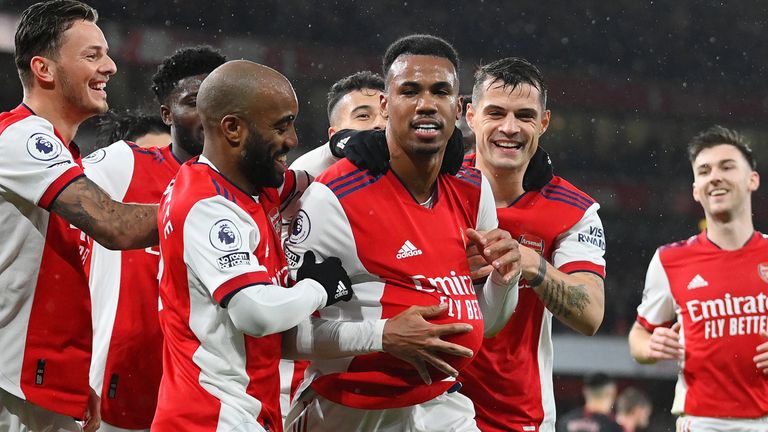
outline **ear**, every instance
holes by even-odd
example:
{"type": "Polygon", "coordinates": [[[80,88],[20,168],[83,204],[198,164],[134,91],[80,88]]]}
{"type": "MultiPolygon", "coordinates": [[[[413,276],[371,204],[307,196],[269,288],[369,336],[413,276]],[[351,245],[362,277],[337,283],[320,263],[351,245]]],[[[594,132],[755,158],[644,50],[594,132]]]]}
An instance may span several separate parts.
{"type": "Polygon", "coordinates": [[[467,123],[472,130],[476,132],[474,124],[475,115],[474,110],[473,104],[468,102],[467,106],[467,110],[465,114],[466,119],[467,123]]]}
{"type": "Polygon", "coordinates": [[[760,182],[760,178],[759,174],[755,171],[751,171],[749,181],[748,183],[748,187],[750,192],[754,192],[759,188],[760,182]]]}
{"type": "Polygon", "coordinates": [[[383,92],[380,96],[380,111],[383,118],[388,119],[388,111],[387,107],[388,107],[387,101],[387,97],[383,92]]]}
{"type": "Polygon", "coordinates": [[[336,129],[332,126],[331,125],[328,129],[328,135],[329,139],[336,133],[336,129]]]}
{"type": "Polygon", "coordinates": [[[169,125],[167,126],[172,126],[173,122],[172,121],[170,106],[169,108],[168,106],[164,104],[160,106],[160,116],[164,124],[169,125]]]}
{"type": "Polygon", "coordinates": [[[235,115],[230,114],[223,117],[220,123],[220,128],[225,139],[229,142],[231,146],[236,147],[243,143],[247,134],[247,129],[243,121],[235,115]]]}
{"type": "Polygon", "coordinates": [[[55,66],[53,65],[51,60],[41,56],[34,56],[30,61],[30,66],[32,74],[37,82],[49,84],[53,84],[55,77],[55,66]]]}
{"type": "Polygon", "coordinates": [[[543,135],[547,130],[550,123],[551,114],[550,110],[545,110],[542,116],[541,122],[541,126],[540,135],[543,135]]]}
{"type": "Polygon", "coordinates": [[[700,198],[700,194],[699,190],[696,186],[695,179],[694,182],[692,185],[692,194],[694,201],[699,202],[701,202],[700,198]]]}
{"type": "Polygon", "coordinates": [[[463,107],[463,96],[459,95],[457,102],[457,107],[458,107],[457,111],[456,120],[458,121],[464,113],[463,112],[462,105],[463,107]]]}

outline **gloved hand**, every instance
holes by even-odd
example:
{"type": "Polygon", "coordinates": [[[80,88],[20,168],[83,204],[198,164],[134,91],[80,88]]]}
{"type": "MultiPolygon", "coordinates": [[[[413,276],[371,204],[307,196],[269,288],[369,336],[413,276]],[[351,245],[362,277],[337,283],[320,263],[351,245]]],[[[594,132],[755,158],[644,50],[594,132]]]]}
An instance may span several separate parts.
{"type": "Polygon", "coordinates": [[[459,128],[455,127],[454,131],[448,141],[441,167],[441,172],[455,175],[462,166],[464,157],[464,149],[463,136],[459,128]]]}
{"type": "Polygon", "coordinates": [[[327,293],[327,299],[326,306],[332,305],[340,301],[349,301],[353,295],[350,278],[344,269],[339,258],[335,257],[331,257],[320,263],[315,263],[315,254],[311,251],[307,251],[304,255],[303,263],[299,268],[297,274],[297,280],[312,279],[321,284],[327,293]]]}
{"type": "Polygon", "coordinates": [[[525,191],[538,190],[545,186],[553,178],[553,167],[548,153],[540,146],[539,146],[529,162],[523,177],[523,187],[525,191]]]}
{"type": "Polygon", "coordinates": [[[334,134],[329,141],[331,152],[337,157],[345,157],[359,168],[366,169],[373,175],[385,174],[389,167],[389,151],[387,146],[385,132],[382,130],[370,130],[360,131],[348,129],[344,129],[334,134]]]}

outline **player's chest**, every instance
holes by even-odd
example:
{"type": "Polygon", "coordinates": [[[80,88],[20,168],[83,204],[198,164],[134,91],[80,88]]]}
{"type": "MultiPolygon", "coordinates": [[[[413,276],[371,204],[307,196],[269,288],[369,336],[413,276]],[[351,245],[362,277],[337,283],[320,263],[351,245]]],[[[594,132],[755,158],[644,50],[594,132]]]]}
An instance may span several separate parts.
{"type": "Polygon", "coordinates": [[[696,256],[689,260],[682,260],[669,264],[665,264],[665,269],[672,293],[678,304],[682,306],[696,300],[703,301],[742,297],[747,296],[751,297],[760,295],[764,298],[768,292],[768,251],[756,253],[754,251],[735,254],[704,254],[696,256]]]}
{"type": "MultiPolygon", "coordinates": [[[[496,209],[499,222],[499,228],[506,230],[521,244],[532,249],[546,258],[550,258],[553,250],[554,244],[558,236],[565,232],[579,220],[580,215],[570,211],[564,211],[556,206],[551,206],[542,198],[530,201],[518,203],[514,206],[496,209]]],[[[595,233],[595,235],[602,235],[602,233],[595,233]]]]}

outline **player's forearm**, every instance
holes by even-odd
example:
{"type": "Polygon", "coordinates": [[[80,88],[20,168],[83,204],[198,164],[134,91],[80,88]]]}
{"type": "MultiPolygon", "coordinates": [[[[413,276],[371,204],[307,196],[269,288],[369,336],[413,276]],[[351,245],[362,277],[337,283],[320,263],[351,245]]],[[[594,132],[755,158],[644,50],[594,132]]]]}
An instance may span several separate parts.
{"type": "Polygon", "coordinates": [[[519,288],[518,290],[519,276],[507,284],[498,284],[493,281],[493,274],[487,278],[483,287],[477,291],[478,300],[484,321],[484,337],[493,337],[504,327],[516,308],[518,301],[519,288]]]}
{"type": "Polygon", "coordinates": [[[325,304],[326,300],[325,290],[316,282],[312,280],[299,281],[293,288],[286,288],[275,285],[258,285],[250,286],[236,293],[229,302],[227,309],[231,319],[236,328],[252,336],[259,337],[281,332],[293,328],[325,304]]]}
{"type": "Polygon", "coordinates": [[[635,322],[629,334],[628,338],[630,354],[639,364],[652,364],[657,363],[655,359],[650,358],[649,354],[650,352],[650,346],[651,334],[644,328],[635,322]]]}
{"type": "Polygon", "coordinates": [[[312,360],[319,359],[348,357],[382,351],[382,337],[386,320],[346,321],[327,320],[322,318],[311,316],[283,334],[283,358],[312,360]]]}
{"type": "Polygon", "coordinates": [[[567,274],[560,271],[547,262],[543,258],[539,258],[538,267],[534,270],[529,268],[524,270],[524,276],[531,285],[544,304],[556,318],[575,330],[585,335],[595,335],[604,317],[604,290],[602,278],[590,273],[583,272],[572,274],[567,274]]]}
{"type": "Polygon", "coordinates": [[[106,192],[85,177],[81,177],[68,186],[55,200],[51,209],[74,226],[78,227],[97,242],[110,249],[118,250],[143,248],[158,244],[157,217],[157,205],[131,204],[125,204],[112,200],[106,192]]]}

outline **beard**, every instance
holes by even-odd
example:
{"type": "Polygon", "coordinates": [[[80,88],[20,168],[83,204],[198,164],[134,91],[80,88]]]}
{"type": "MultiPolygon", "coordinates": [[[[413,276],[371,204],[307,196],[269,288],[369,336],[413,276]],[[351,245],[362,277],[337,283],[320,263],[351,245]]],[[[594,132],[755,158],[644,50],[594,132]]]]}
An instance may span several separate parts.
{"type": "Polygon", "coordinates": [[[86,113],[90,116],[107,113],[108,105],[106,100],[100,103],[95,104],[90,98],[71,83],[65,74],[60,75],[60,82],[62,94],[69,105],[84,113],[86,113]]]}
{"type": "Polygon", "coordinates": [[[176,126],[175,130],[176,140],[175,144],[182,148],[186,152],[193,157],[202,154],[203,149],[204,137],[202,131],[198,128],[191,129],[176,126]]]}
{"type": "MultiPolygon", "coordinates": [[[[240,166],[242,173],[251,183],[256,188],[261,188],[268,187],[275,188],[281,186],[284,180],[284,176],[282,172],[278,172],[275,157],[278,155],[270,153],[272,143],[254,132],[248,136],[244,144],[244,149],[241,154],[242,158],[240,162],[240,166]]],[[[254,131],[253,127],[250,131],[254,131]]]]}

